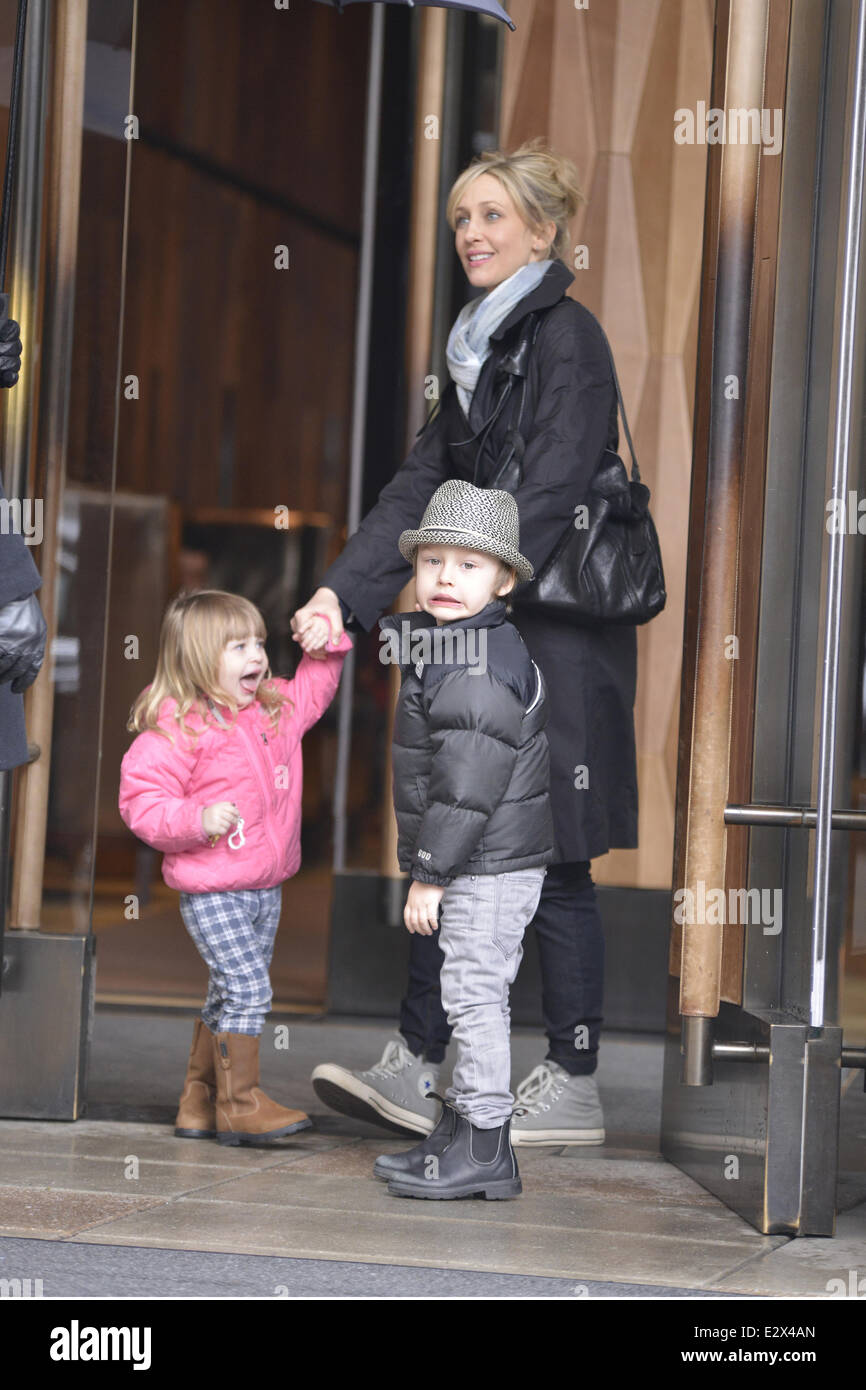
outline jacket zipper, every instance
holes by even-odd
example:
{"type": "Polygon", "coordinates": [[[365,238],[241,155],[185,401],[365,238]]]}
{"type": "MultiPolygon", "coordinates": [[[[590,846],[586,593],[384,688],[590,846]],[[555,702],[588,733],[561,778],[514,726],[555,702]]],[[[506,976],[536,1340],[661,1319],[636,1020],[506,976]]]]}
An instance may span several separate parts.
{"type": "MultiPolygon", "coordinates": [[[[260,754],[258,741],[253,731],[248,734],[245,724],[242,728],[245,737],[252,742],[253,750],[253,760],[264,796],[265,813],[264,822],[265,833],[274,855],[274,872],[279,864],[279,857],[277,844],[271,832],[269,823],[271,805],[267,779],[261,777],[261,758],[266,759],[268,772],[272,771],[268,754],[262,749],[260,754]]],[[[265,744],[269,743],[264,730],[258,730],[265,744]]]]}
{"type": "Polygon", "coordinates": [[[533,659],[532,663],[536,673],[536,688],[534,696],[531,702],[525,711],[525,715],[531,712],[541,698],[541,679],[539,669],[533,659]]]}

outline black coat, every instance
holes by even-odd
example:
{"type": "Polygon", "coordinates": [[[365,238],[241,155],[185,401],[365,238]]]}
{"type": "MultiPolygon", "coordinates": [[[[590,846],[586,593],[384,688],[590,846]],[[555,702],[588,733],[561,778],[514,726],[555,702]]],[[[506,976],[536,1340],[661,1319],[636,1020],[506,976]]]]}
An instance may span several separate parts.
{"type": "MultiPolygon", "coordinates": [[[[22,536],[9,530],[5,534],[0,526],[0,609],[9,603],[28,597],[39,589],[42,582],[29,549],[22,536]]],[[[9,770],[27,762],[27,746],[23,708],[23,694],[13,692],[8,681],[0,684],[0,770],[9,770]]],[[[0,482],[0,500],[5,500],[5,493],[0,482]]]]}
{"type": "MultiPolygon", "coordinates": [[[[417,527],[434,490],[449,477],[486,484],[505,448],[511,413],[506,406],[489,429],[480,459],[477,445],[505,379],[498,366],[515,345],[525,314],[540,311],[538,335],[528,363],[521,432],[526,441],[521,482],[515,493],[520,518],[520,549],[537,570],[545,563],[586,494],[605,446],[617,447],[616,396],[605,344],[597,321],[587,308],[564,294],[574,275],[556,260],[536,287],[514,307],[491,336],[491,350],[478,378],[467,420],[451,380],[405,461],[320,582],[335,591],[367,632],[410,579],[413,571],[396,546],[401,530],[417,527]]],[[[628,626],[590,630],[516,605],[512,617],[546,679],[549,707],[547,731],[550,746],[552,803],[557,861],[589,860],[614,847],[633,848],[637,846],[637,782],[633,711],[636,683],[636,631],[628,626]]]]}
{"type": "Polygon", "coordinates": [[[392,634],[396,660],[401,668],[401,686],[396,709],[392,748],[394,805],[398,828],[398,865],[421,882],[447,886],[457,875],[513,872],[546,864],[553,859],[553,828],[550,804],[546,696],[543,678],[515,627],[506,620],[506,603],[493,599],[479,614],[438,627],[432,614],[414,612],[387,615],[379,621],[383,633],[392,634]]]}

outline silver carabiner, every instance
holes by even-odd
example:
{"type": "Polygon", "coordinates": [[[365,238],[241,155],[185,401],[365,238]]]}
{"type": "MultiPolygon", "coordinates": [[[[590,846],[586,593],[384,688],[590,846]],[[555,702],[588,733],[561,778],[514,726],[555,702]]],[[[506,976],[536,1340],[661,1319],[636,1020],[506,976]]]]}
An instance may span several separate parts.
{"type": "Polygon", "coordinates": [[[231,849],[238,849],[245,844],[245,838],[243,834],[243,830],[244,822],[243,818],[239,818],[235,830],[228,836],[228,844],[231,849]],[[235,837],[239,837],[236,844],[235,837]]]}

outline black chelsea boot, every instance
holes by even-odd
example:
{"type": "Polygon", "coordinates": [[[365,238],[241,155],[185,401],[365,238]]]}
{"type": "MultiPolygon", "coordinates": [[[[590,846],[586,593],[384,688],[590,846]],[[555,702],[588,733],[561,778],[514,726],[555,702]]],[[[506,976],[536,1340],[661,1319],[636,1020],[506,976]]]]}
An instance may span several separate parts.
{"type": "Polygon", "coordinates": [[[454,1134],[447,1146],[437,1153],[424,1141],[408,1154],[400,1155],[405,1161],[399,1172],[389,1175],[388,1190],[391,1195],[436,1200],[446,1200],[479,1195],[489,1200],[514,1198],[521,1194],[522,1188],[516,1157],[510,1141],[511,1118],[495,1129],[476,1128],[467,1119],[446,1102],[442,1109],[453,1110],[454,1134]]]}
{"type": "Polygon", "coordinates": [[[419,1155],[423,1158],[429,1154],[440,1155],[451,1143],[455,1130],[455,1119],[456,1111],[438,1095],[430,1091],[426,1098],[442,1103],[442,1111],[439,1121],[432,1131],[409,1150],[391,1155],[385,1154],[378,1157],[374,1164],[373,1171],[375,1176],[386,1181],[399,1173],[411,1171],[414,1162],[419,1155]]]}

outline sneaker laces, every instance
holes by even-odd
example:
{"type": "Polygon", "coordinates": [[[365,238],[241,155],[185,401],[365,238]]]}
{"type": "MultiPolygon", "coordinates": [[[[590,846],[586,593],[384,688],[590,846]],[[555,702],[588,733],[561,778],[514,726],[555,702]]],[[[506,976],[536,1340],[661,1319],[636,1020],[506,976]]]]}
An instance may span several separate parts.
{"type": "Polygon", "coordinates": [[[546,1062],[537,1065],[518,1087],[515,1096],[515,1112],[534,1114],[539,1114],[546,1097],[553,1101],[557,1100],[563,1088],[563,1082],[546,1062]]]}
{"type": "Polygon", "coordinates": [[[364,1074],[370,1076],[378,1076],[389,1077],[397,1075],[416,1060],[411,1052],[402,1039],[390,1039],[378,1063],[364,1074]]]}

